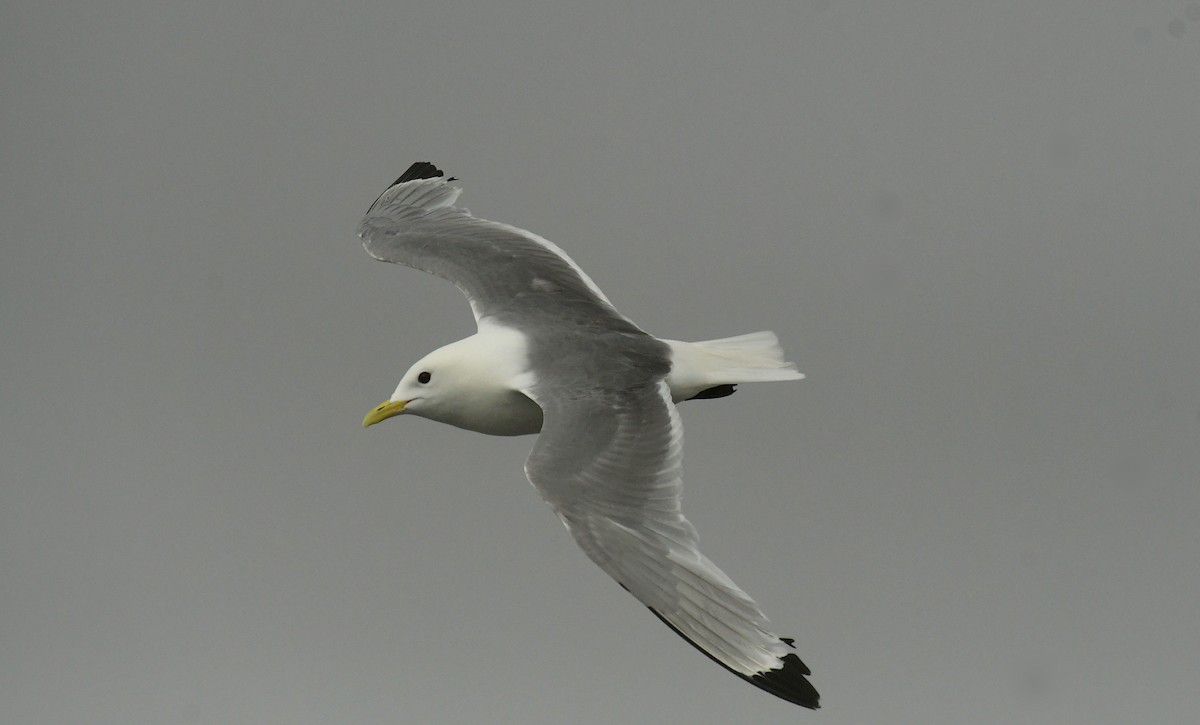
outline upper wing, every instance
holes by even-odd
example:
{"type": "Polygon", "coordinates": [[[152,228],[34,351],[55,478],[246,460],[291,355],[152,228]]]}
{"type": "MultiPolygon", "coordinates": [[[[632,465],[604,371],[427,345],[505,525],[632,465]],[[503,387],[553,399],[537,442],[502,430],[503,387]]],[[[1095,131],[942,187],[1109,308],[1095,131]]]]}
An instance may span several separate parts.
{"type": "Polygon", "coordinates": [[[374,202],[357,229],[367,252],[377,259],[424,270],[453,282],[467,297],[477,321],[482,317],[510,312],[524,314],[543,308],[551,297],[559,311],[573,311],[576,317],[612,328],[638,328],[620,314],[593,281],[556,245],[533,233],[501,223],[475,218],[464,208],[454,205],[462,190],[449,184],[440,170],[425,161],[413,165],[374,202]]]}
{"type": "Polygon", "coordinates": [[[640,386],[573,396],[555,395],[553,390],[533,390],[529,393],[544,410],[543,430],[526,464],[527,476],[558,514],[586,554],[686,640],[727,669],[768,692],[805,707],[817,709],[819,694],[804,676],[811,672],[792,651],[792,642],[770,633],[767,620],[753,600],[698,550],[696,531],[681,512],[682,427],[667,384],[660,379],[640,386]]]}

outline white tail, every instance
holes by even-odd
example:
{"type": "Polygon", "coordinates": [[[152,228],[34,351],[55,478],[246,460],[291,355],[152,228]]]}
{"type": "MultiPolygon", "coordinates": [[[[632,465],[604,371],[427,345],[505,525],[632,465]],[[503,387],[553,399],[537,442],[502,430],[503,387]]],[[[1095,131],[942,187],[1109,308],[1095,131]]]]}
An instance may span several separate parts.
{"type": "Polygon", "coordinates": [[[751,382],[797,380],[806,377],[797,371],[794,364],[785,360],[776,335],[770,331],[760,331],[734,337],[692,343],[670,340],[664,340],[672,349],[672,369],[667,381],[671,389],[673,399],[677,402],[688,399],[707,389],[717,386],[751,382]]]}

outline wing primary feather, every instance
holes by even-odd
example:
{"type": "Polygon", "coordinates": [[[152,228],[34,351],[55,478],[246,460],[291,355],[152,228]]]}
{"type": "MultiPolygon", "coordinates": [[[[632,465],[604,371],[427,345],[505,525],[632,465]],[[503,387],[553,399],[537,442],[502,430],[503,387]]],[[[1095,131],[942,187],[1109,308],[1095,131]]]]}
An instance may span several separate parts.
{"type": "Polygon", "coordinates": [[[673,631],[707,657],[742,679],[777,697],[809,709],[820,709],[819,694],[815,688],[804,676],[812,674],[808,667],[792,652],[782,658],[783,667],[750,676],[745,675],[729,667],[697,644],[652,607],[647,608],[673,631]]]}
{"type": "Polygon", "coordinates": [[[416,162],[409,167],[391,186],[413,180],[442,177],[445,173],[430,162],[416,162]]]}
{"type": "MultiPolygon", "coordinates": [[[[411,181],[443,177],[445,173],[430,162],[415,162],[382,193],[368,209],[368,215],[372,211],[382,198],[389,191],[397,185],[411,181]]],[[[450,177],[449,181],[455,180],[455,177],[450,177]]]]}

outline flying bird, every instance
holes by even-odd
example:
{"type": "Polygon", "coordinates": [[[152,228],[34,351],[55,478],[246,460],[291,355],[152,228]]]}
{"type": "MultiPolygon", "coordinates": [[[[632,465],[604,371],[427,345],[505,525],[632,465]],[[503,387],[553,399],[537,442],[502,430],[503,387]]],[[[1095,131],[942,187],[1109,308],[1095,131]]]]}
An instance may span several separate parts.
{"type": "Polygon", "coordinates": [[[364,428],[404,413],[491,435],[540,434],[525,464],[525,474],[589,558],[689,643],[728,670],[769,693],[806,708],[819,708],[819,694],[806,678],[811,672],[795,653],[793,639],[776,636],[756,603],[698,549],[696,530],[682,514],[682,427],[676,404],[685,400],[725,397],[740,383],[802,379],[792,363],[787,362],[771,331],[693,343],[655,338],[620,313],[590,278],[557,245],[524,229],[475,217],[456,203],[461,191],[430,162],[414,164],[373,203],[357,230],[372,258],[430,272],[455,284],[466,296],[477,323],[477,333],[429,353],[405,373],[390,398],[364,416],[364,428]]]}

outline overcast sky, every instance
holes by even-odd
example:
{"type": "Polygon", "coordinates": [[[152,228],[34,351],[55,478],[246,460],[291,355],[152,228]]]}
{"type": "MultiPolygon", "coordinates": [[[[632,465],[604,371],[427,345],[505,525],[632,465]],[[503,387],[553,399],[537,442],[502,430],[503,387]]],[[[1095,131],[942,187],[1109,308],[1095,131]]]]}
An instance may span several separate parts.
{"type": "Polygon", "coordinates": [[[1200,4],[1152,0],[703,3],[407,2],[6,2],[0,32],[0,715],[5,723],[640,723],[1007,724],[1186,723],[1200,718],[1200,4]],[[523,478],[532,438],[494,439],[407,417],[363,431],[359,421],[424,353],[474,331],[467,302],[445,281],[369,259],[353,233],[367,206],[411,161],[430,160],[458,177],[474,214],[531,229],[563,246],[630,318],[661,337],[704,339],[773,328],[808,380],[743,387],[733,398],[684,404],[686,506],[707,554],[749,592],[810,666],[825,707],[812,714],[744,684],[692,650],[589,562],[523,478]]]}

